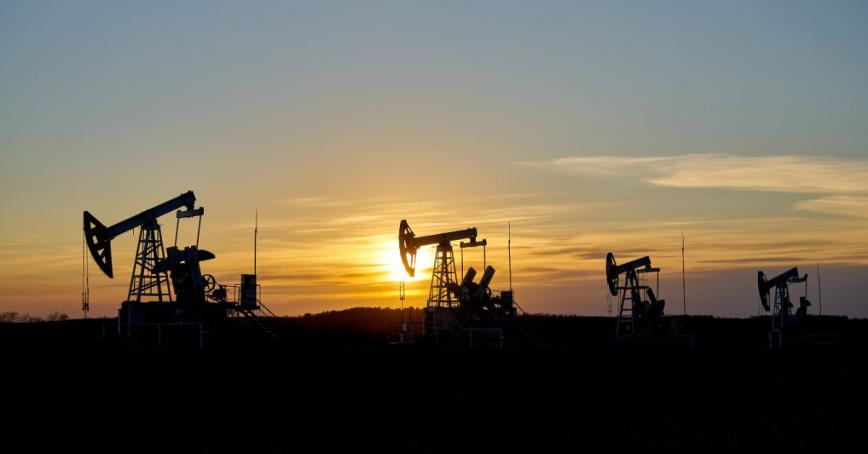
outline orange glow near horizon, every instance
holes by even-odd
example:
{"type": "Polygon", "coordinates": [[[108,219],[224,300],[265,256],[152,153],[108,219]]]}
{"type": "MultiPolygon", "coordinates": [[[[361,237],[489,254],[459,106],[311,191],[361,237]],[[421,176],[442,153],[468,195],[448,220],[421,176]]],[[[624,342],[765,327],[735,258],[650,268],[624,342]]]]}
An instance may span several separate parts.
{"type": "MultiPolygon", "coordinates": [[[[680,298],[680,255],[680,232],[687,236],[688,299],[698,305],[709,297],[709,285],[691,285],[691,281],[744,270],[744,277],[733,278],[744,285],[743,296],[734,297],[750,309],[754,294],[750,274],[761,268],[769,273],[797,265],[809,272],[815,265],[848,266],[855,271],[868,264],[868,247],[857,219],[841,217],[817,217],[803,210],[761,216],[726,219],[646,219],[639,223],[593,213],[597,208],[538,195],[517,195],[503,200],[483,199],[473,206],[463,205],[471,217],[451,210],[450,202],[388,202],[359,198],[351,205],[339,198],[319,198],[315,207],[310,199],[285,207],[274,205],[260,209],[259,271],[265,304],[278,313],[289,315],[360,306],[398,307],[398,281],[406,282],[407,306],[424,306],[430,280],[435,246],[418,249],[416,275],[409,279],[399,256],[396,229],[399,220],[408,216],[417,232],[428,234],[474,226],[489,242],[486,259],[497,269],[492,288],[508,289],[506,218],[512,218],[514,286],[521,305],[528,311],[605,314],[602,272],[605,253],[612,250],[620,263],[647,254],[663,269],[663,295],[676,303],[680,298]]],[[[4,240],[0,261],[5,270],[0,285],[2,310],[44,314],[55,311],[76,315],[80,289],[81,245],[79,226],[73,222],[57,237],[35,231],[13,240],[4,240]]],[[[252,225],[231,224],[233,211],[208,199],[201,204],[209,209],[203,228],[202,247],[216,253],[217,259],[203,263],[203,272],[215,275],[220,283],[237,283],[239,273],[252,271],[252,225]]],[[[113,316],[127,289],[136,236],[129,233],[113,240],[115,280],[104,277],[91,262],[91,316],[113,316]]],[[[129,207],[99,212],[107,223],[129,216],[129,207]]],[[[465,266],[482,267],[482,250],[465,252],[465,266]]],[[[823,273],[824,295],[832,295],[832,281],[837,277],[823,273]]],[[[164,220],[164,237],[172,238],[175,229],[164,220]]],[[[728,295],[728,287],[720,283],[713,295],[728,295]]],[[[721,307],[708,305],[705,313],[721,313],[721,307]]],[[[68,217],[77,221],[81,213],[70,212],[68,217]]],[[[460,252],[456,251],[456,268],[460,268],[460,252]]],[[[140,206],[157,202],[150,198],[140,206]]]]}

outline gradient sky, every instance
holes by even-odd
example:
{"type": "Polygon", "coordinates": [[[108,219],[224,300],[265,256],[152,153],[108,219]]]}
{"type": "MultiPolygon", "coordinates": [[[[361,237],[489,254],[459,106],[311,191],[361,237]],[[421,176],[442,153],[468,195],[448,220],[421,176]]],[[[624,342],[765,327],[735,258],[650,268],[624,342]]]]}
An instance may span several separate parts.
{"type": "MultiPolygon", "coordinates": [[[[680,237],[687,235],[688,311],[736,317],[757,314],[756,269],[774,274],[796,264],[812,275],[821,264],[824,312],[868,317],[868,6],[866,2],[835,1],[619,2],[448,2],[121,2],[3,2],[0,14],[0,311],[81,313],[81,210],[90,210],[107,225],[191,188],[206,209],[201,246],[218,255],[203,267],[226,283],[251,270],[253,210],[260,209],[259,272],[266,304],[282,315],[356,306],[397,306],[396,231],[404,217],[419,235],[474,226],[491,242],[488,259],[498,270],[493,287],[507,288],[506,222],[512,220],[514,284],[519,302],[529,312],[606,314],[603,265],[607,250],[624,260],[648,254],[663,268],[661,291],[672,312],[681,312],[680,237]]],[[[125,294],[136,238],[129,233],[114,241],[115,280],[91,270],[92,314],[112,316],[125,294]]],[[[430,250],[409,288],[409,303],[423,306],[430,272],[430,250]]],[[[480,265],[481,251],[467,254],[467,264],[480,265]]],[[[181,231],[182,242],[193,240],[194,226],[181,231]]],[[[174,219],[165,218],[166,236],[174,234],[174,219]]],[[[810,280],[809,297],[817,299],[817,280],[810,280]]]]}

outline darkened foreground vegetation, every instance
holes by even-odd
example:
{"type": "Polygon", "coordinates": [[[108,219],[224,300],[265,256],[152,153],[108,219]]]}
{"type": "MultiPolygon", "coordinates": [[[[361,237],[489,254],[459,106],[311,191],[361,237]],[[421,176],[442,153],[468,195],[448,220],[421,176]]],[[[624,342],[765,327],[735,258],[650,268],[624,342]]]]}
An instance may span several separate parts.
{"type": "Polygon", "coordinates": [[[238,325],[214,332],[205,351],[137,349],[116,341],[98,341],[108,320],[69,321],[1,325],[4,447],[25,446],[23,451],[204,452],[568,452],[636,449],[643,452],[762,450],[840,450],[862,436],[868,392],[866,367],[867,321],[825,317],[819,327],[827,335],[821,343],[770,352],[766,347],[767,319],[721,319],[694,317],[679,320],[680,332],[696,335],[695,349],[614,345],[609,341],[613,328],[611,319],[556,316],[521,316],[520,335],[501,350],[419,345],[387,345],[388,323],[399,318],[395,310],[357,309],[275,321],[281,342],[269,344],[240,319],[238,325]]]}

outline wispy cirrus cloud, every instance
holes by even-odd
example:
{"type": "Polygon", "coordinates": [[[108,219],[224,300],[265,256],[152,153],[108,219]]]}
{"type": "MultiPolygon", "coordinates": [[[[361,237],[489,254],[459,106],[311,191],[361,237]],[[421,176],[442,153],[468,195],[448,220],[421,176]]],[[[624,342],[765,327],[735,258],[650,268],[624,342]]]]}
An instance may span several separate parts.
{"type": "Polygon", "coordinates": [[[807,211],[826,214],[830,214],[850,216],[864,218],[868,218],[868,196],[852,195],[832,195],[809,200],[800,201],[795,204],[794,209],[798,211],[807,211]]]}
{"type": "Polygon", "coordinates": [[[527,166],[564,173],[589,176],[623,176],[641,179],[650,185],[683,188],[717,188],[721,189],[820,194],[868,194],[868,160],[831,157],[785,155],[775,156],[743,156],[727,154],[687,154],[675,156],[641,157],[603,156],[568,157],[551,160],[519,163],[527,166]]]}
{"type": "Polygon", "coordinates": [[[800,201],[794,205],[793,210],[847,216],[868,217],[868,183],[868,159],[852,159],[833,157],[782,155],[778,156],[743,156],[727,154],[687,154],[675,156],[641,157],[604,156],[568,157],[545,161],[523,162],[519,164],[549,171],[589,177],[624,177],[638,179],[652,186],[691,189],[714,189],[825,195],[812,199],[800,201]]]}
{"type": "Polygon", "coordinates": [[[341,207],[349,205],[348,201],[328,196],[311,196],[309,197],[299,197],[286,200],[286,203],[292,206],[304,208],[320,208],[341,207]]]}

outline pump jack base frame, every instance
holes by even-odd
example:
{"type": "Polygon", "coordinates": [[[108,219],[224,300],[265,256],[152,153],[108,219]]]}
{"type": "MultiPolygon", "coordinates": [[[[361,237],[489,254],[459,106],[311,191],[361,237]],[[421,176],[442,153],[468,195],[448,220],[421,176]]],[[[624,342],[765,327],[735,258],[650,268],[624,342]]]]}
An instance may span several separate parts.
{"type": "Polygon", "coordinates": [[[131,342],[136,345],[162,348],[170,337],[180,341],[187,345],[202,349],[205,336],[209,328],[226,320],[230,309],[228,305],[208,303],[198,307],[177,303],[157,302],[143,303],[124,301],[118,311],[117,332],[117,337],[131,342]]]}
{"type": "Polygon", "coordinates": [[[503,328],[498,323],[491,321],[487,323],[474,323],[469,326],[463,319],[460,308],[428,307],[424,309],[422,327],[423,331],[420,341],[437,345],[445,344],[458,346],[475,347],[487,347],[502,348],[506,339],[503,328]]]}

